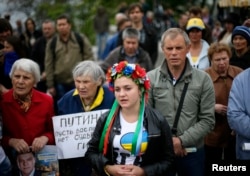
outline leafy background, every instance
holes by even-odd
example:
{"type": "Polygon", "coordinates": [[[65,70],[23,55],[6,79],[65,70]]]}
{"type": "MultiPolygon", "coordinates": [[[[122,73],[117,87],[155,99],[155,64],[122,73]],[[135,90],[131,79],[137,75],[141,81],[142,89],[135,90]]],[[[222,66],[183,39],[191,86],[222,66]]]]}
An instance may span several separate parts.
{"type": "MultiPolygon", "coordinates": [[[[68,14],[73,22],[73,28],[78,31],[82,32],[87,35],[93,45],[95,39],[95,35],[93,31],[93,21],[96,11],[99,6],[102,6],[106,8],[109,15],[111,25],[114,24],[114,17],[116,13],[121,2],[125,2],[128,4],[135,2],[139,2],[139,0],[126,0],[122,1],[118,0],[21,0],[0,0],[0,2],[7,4],[8,10],[10,12],[16,10],[24,12],[27,16],[35,19],[37,26],[40,26],[44,19],[50,19],[55,20],[59,15],[64,14],[68,14]]],[[[150,6],[152,11],[155,3],[161,3],[165,8],[169,7],[173,9],[175,13],[176,18],[178,18],[178,14],[185,11],[192,5],[196,4],[201,6],[205,5],[207,0],[145,0],[150,6]]],[[[216,0],[213,0],[215,5],[216,0]]]]}

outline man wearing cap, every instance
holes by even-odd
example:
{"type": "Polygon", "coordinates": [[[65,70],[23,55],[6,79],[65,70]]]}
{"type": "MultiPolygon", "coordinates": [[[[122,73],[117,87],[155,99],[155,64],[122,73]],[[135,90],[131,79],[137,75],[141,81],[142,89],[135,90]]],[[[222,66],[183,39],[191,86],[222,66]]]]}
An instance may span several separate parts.
{"type": "Polygon", "coordinates": [[[232,41],[233,47],[232,52],[232,56],[230,60],[230,64],[241,68],[244,70],[250,67],[250,51],[249,47],[250,43],[250,31],[248,27],[244,26],[239,26],[235,27],[232,33],[232,41]]]}
{"type": "Polygon", "coordinates": [[[202,39],[204,32],[205,26],[203,22],[200,18],[190,18],[188,22],[186,27],[186,31],[189,37],[191,43],[189,52],[187,53],[187,57],[189,60],[192,66],[198,69],[204,70],[208,68],[210,65],[209,60],[207,56],[207,51],[209,47],[209,45],[206,41],[202,39]]]}

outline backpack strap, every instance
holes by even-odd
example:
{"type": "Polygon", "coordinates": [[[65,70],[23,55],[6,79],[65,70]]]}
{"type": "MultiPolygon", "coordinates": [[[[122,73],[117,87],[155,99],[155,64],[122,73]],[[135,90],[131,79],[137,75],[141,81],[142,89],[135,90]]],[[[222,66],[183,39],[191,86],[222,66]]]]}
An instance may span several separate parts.
{"type": "Polygon", "coordinates": [[[84,42],[83,44],[83,39],[81,35],[79,33],[75,32],[74,33],[75,37],[77,41],[80,48],[80,51],[83,56],[83,46],[84,42]]]}
{"type": "Polygon", "coordinates": [[[50,48],[52,52],[53,60],[55,60],[55,55],[56,57],[55,51],[57,39],[57,36],[54,36],[52,39],[50,46],[50,48]]]}

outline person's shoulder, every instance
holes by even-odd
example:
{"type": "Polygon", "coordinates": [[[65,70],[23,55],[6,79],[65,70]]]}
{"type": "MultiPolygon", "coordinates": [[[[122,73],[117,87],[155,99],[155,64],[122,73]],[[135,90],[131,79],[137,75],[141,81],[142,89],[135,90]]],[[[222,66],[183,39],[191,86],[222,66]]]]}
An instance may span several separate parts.
{"type": "Polygon", "coordinates": [[[201,83],[205,82],[209,79],[211,79],[211,78],[208,72],[206,72],[206,71],[195,68],[192,68],[192,76],[191,78],[201,83]]]}
{"type": "Polygon", "coordinates": [[[107,84],[104,84],[102,87],[104,91],[104,93],[113,94],[113,93],[109,88],[107,84]]]}
{"type": "Polygon", "coordinates": [[[110,55],[119,54],[121,53],[122,46],[117,46],[117,47],[113,49],[110,53],[110,55]]]}
{"type": "Polygon", "coordinates": [[[208,68],[204,70],[205,72],[209,74],[213,71],[212,67],[208,67],[208,68]]]}
{"type": "Polygon", "coordinates": [[[154,27],[147,25],[143,25],[143,28],[146,32],[147,33],[151,35],[156,35],[157,33],[157,32],[154,27]]]}
{"type": "Polygon", "coordinates": [[[88,40],[87,34],[86,36],[84,33],[76,31],[71,31],[71,36],[75,38],[77,39],[75,40],[77,40],[81,39],[84,44],[86,44],[86,40],[88,40]]]}
{"type": "Polygon", "coordinates": [[[108,111],[102,114],[101,115],[99,119],[100,122],[103,123],[105,122],[110,112],[110,110],[108,110],[108,111]]]}
{"type": "Polygon", "coordinates": [[[230,74],[238,74],[243,71],[243,69],[237,66],[231,65],[229,65],[228,72],[230,74]]]}
{"type": "Polygon", "coordinates": [[[208,74],[207,73],[205,70],[198,69],[196,68],[192,68],[192,74],[204,76],[208,74]]]}
{"type": "Polygon", "coordinates": [[[63,95],[59,101],[62,100],[60,101],[64,100],[65,101],[66,100],[67,102],[67,100],[72,98],[73,97],[78,95],[79,94],[76,95],[75,91],[77,90],[75,88],[67,92],[63,95]]]}
{"type": "Polygon", "coordinates": [[[44,100],[45,99],[50,101],[53,100],[52,96],[49,95],[45,93],[35,89],[34,88],[32,94],[34,95],[31,95],[35,97],[35,100],[41,99],[44,100]]]}
{"type": "Polygon", "coordinates": [[[161,121],[165,120],[165,119],[161,113],[156,109],[152,108],[151,106],[147,105],[146,107],[145,105],[145,110],[147,117],[153,120],[154,121],[161,121]]]}
{"type": "Polygon", "coordinates": [[[40,37],[36,40],[35,45],[37,43],[38,44],[46,42],[46,38],[43,36],[40,37]]]}
{"type": "Polygon", "coordinates": [[[139,54],[144,56],[149,54],[148,53],[145,49],[141,48],[143,47],[138,47],[139,54]]]}
{"type": "Polygon", "coordinates": [[[42,176],[43,175],[41,171],[37,170],[35,170],[34,175],[35,176],[42,176]]]}
{"type": "Polygon", "coordinates": [[[201,42],[202,40],[202,44],[204,48],[209,48],[210,46],[208,42],[206,40],[202,39],[201,42]]]}
{"type": "Polygon", "coordinates": [[[105,63],[106,60],[111,61],[115,63],[119,61],[119,57],[123,56],[122,55],[121,46],[119,46],[115,48],[111,51],[110,52],[104,61],[105,63]]]}
{"type": "Polygon", "coordinates": [[[10,90],[2,94],[2,102],[7,101],[11,101],[13,93],[13,89],[10,89],[10,90]]]}
{"type": "Polygon", "coordinates": [[[79,94],[75,93],[75,89],[73,89],[69,91],[62,96],[56,103],[58,108],[58,112],[60,115],[65,114],[73,113],[72,112],[74,108],[78,109],[75,105],[75,103],[79,101],[79,102],[81,101],[79,94]],[[71,108],[72,110],[72,111],[70,110],[71,108]]]}
{"type": "MultiPolygon", "coordinates": [[[[237,77],[239,77],[239,79],[242,78],[248,78],[249,80],[250,74],[250,68],[248,68],[246,69],[240,73],[237,77]]],[[[248,82],[249,82],[249,81],[248,80],[248,82]]]]}
{"type": "Polygon", "coordinates": [[[149,71],[148,73],[147,71],[147,75],[150,77],[159,73],[160,69],[160,66],[159,66],[155,68],[154,69],[149,71]]]}

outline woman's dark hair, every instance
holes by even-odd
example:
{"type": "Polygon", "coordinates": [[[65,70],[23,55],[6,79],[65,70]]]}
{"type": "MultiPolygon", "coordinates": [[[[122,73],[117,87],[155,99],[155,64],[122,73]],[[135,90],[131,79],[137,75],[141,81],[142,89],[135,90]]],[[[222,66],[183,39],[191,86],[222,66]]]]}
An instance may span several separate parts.
{"type": "MultiPolygon", "coordinates": [[[[204,41],[206,33],[205,29],[204,28],[203,30],[201,30],[202,34],[202,38],[204,41]]],[[[191,30],[185,30],[185,31],[189,36],[189,34],[191,30]]],[[[199,30],[201,29],[196,28],[199,30]]]]}
{"type": "Polygon", "coordinates": [[[22,58],[26,56],[25,53],[24,47],[23,46],[19,38],[15,36],[10,36],[6,38],[6,42],[7,42],[11,45],[13,46],[14,51],[18,54],[19,58],[22,58]]]}
{"type": "Polygon", "coordinates": [[[34,27],[34,31],[36,29],[36,25],[34,20],[31,18],[27,18],[25,22],[25,27],[27,32],[29,32],[27,26],[29,21],[31,21],[34,27]]]}

